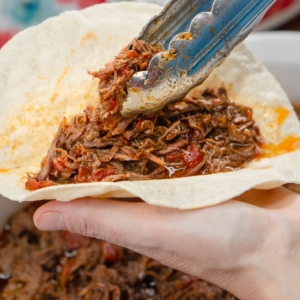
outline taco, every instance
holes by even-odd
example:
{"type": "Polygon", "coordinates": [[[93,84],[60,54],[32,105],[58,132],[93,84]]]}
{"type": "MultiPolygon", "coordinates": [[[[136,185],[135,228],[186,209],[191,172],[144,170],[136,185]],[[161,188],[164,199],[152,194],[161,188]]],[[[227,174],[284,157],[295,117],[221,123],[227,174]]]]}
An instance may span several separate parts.
{"type": "MultiPolygon", "coordinates": [[[[91,157],[80,155],[81,164],[76,171],[70,170],[71,162],[69,156],[66,164],[66,148],[55,152],[50,159],[56,166],[45,174],[40,171],[40,163],[45,156],[52,141],[58,142],[57,127],[62,119],[66,120],[60,127],[65,132],[75,124],[79,126],[91,119],[89,108],[98,106],[97,80],[91,81],[84,70],[94,70],[96,66],[102,66],[134,37],[150,17],[160,11],[160,7],[148,4],[119,3],[95,6],[79,12],[69,12],[19,34],[0,51],[0,85],[3,92],[0,103],[2,110],[0,151],[1,157],[0,192],[5,196],[14,200],[56,199],[66,201],[83,196],[106,197],[139,197],[148,203],[186,209],[215,204],[238,195],[251,188],[272,188],[288,182],[299,183],[299,170],[292,163],[300,157],[300,126],[290,103],[277,82],[243,45],[234,50],[225,63],[214,71],[205,83],[195,89],[182,101],[168,106],[157,116],[137,116],[130,122],[117,117],[118,99],[107,98],[106,106],[113,117],[104,114],[102,118],[115,119],[114,133],[110,137],[119,139],[119,133],[124,123],[131,126],[126,134],[158,132],[165,145],[150,151],[138,144],[134,147],[118,140],[99,149],[108,161],[97,162],[97,153],[89,153],[91,157]],[[229,146],[235,150],[237,160],[245,154],[249,155],[238,165],[224,164],[225,161],[208,160],[209,154],[218,149],[208,151],[183,139],[173,139],[184,134],[193,141],[203,133],[193,119],[194,114],[181,114],[182,118],[174,115],[183,107],[191,109],[203,105],[204,114],[213,116],[212,99],[218,104],[215,113],[232,106],[238,113],[230,118],[241,118],[235,124],[240,123],[239,128],[245,125],[250,133],[251,141],[240,135],[233,136],[237,131],[224,119],[227,134],[232,134],[229,146]],[[25,190],[26,173],[35,174],[28,177],[36,182],[45,182],[50,178],[55,183],[32,192],[25,190]],[[180,169],[184,169],[181,175],[196,175],[195,168],[199,168],[204,175],[180,178],[158,179],[178,176],[180,169]],[[217,173],[239,168],[245,163],[244,168],[231,172],[217,173]],[[142,181],[119,181],[126,179],[138,179],[142,181]],[[124,168],[116,175],[117,167],[124,168]],[[76,181],[89,181],[74,185],[76,181]],[[126,162],[121,166],[116,164],[121,161],[126,162]],[[177,141],[185,145],[179,148],[177,141]],[[147,174],[140,174],[146,168],[147,174]],[[176,163],[179,169],[174,171],[176,163]],[[177,117],[177,124],[172,117],[177,117]],[[168,161],[172,163],[165,168],[168,161]]],[[[94,72],[94,76],[101,77],[101,72],[94,72]]],[[[205,146],[214,147],[213,141],[205,146]]],[[[42,171],[47,164],[47,158],[43,165],[42,171]]],[[[131,55],[136,55],[132,49],[131,55]]]]}

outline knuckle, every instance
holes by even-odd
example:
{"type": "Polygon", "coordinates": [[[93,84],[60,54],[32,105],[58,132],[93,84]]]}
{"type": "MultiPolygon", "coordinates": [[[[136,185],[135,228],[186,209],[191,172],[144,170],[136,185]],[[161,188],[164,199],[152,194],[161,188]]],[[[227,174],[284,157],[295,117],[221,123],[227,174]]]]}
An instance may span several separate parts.
{"type": "Polygon", "coordinates": [[[92,218],[87,217],[86,215],[79,214],[77,215],[76,215],[66,219],[66,226],[70,232],[75,233],[94,238],[99,238],[98,227],[97,225],[92,218]]]}
{"type": "Polygon", "coordinates": [[[157,213],[155,207],[147,210],[146,215],[140,214],[140,219],[143,220],[140,224],[138,230],[136,230],[134,239],[130,241],[131,245],[129,246],[137,248],[138,251],[142,251],[152,255],[156,253],[165,251],[168,247],[168,234],[170,234],[167,227],[161,219],[157,219],[157,213]]]}

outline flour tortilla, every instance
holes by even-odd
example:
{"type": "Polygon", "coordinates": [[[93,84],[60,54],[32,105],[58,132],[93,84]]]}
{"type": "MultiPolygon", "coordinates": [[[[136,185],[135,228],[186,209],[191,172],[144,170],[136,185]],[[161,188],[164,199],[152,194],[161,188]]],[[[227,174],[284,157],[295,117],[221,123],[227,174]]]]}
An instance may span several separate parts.
{"type": "MultiPolygon", "coordinates": [[[[35,27],[25,30],[12,39],[0,52],[0,109],[2,113],[0,119],[0,194],[12,200],[23,201],[27,200],[54,199],[65,201],[84,196],[102,197],[139,197],[150,204],[185,209],[197,208],[215,204],[228,200],[252,188],[268,189],[277,187],[288,182],[300,184],[300,150],[252,162],[246,168],[239,171],[186,178],[130,182],[104,183],[91,183],[54,186],[31,192],[25,190],[26,173],[38,171],[63,116],[70,117],[81,112],[87,104],[94,104],[98,102],[97,80],[92,80],[85,70],[97,70],[118,53],[120,49],[138,35],[139,31],[152,16],[160,12],[161,7],[155,5],[138,3],[116,3],[97,5],[81,11],[67,12],[58,17],[52,18],[35,27]]],[[[298,145],[293,145],[299,148],[300,125],[286,95],[272,76],[244,45],[240,45],[230,56],[225,63],[214,71],[209,78],[199,89],[225,87],[231,100],[253,107],[255,119],[267,144],[279,144],[289,136],[298,137],[298,145]]]]}

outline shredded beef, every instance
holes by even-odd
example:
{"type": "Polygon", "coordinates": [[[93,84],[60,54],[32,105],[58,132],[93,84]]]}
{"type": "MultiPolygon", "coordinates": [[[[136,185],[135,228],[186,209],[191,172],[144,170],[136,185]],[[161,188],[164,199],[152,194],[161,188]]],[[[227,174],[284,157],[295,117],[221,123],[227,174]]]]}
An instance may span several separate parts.
{"type": "Polygon", "coordinates": [[[198,299],[223,300],[233,300],[237,298],[218,287],[194,277],[172,269],[162,265],[156,261],[127,249],[119,247],[105,241],[93,239],[68,232],[43,232],[36,229],[32,222],[33,214],[38,204],[33,204],[13,216],[0,236],[0,300],[46,300],[63,299],[92,300],[96,299],[107,300],[141,300],[146,299],[159,300],[194,300],[198,299]]]}
{"type": "Polygon", "coordinates": [[[159,50],[146,42],[135,39],[101,70],[89,73],[99,79],[99,94],[100,100],[97,106],[87,106],[84,112],[74,117],[69,123],[64,119],[61,125],[38,174],[29,175],[26,184],[27,190],[34,190],[48,186],[58,184],[103,181],[138,180],[158,179],[209,174],[240,169],[247,163],[262,153],[260,146],[263,142],[260,132],[253,119],[252,109],[229,101],[225,91],[222,87],[217,91],[207,91],[203,94],[194,93],[193,97],[186,97],[180,101],[168,105],[158,113],[152,116],[140,115],[129,117],[122,116],[120,111],[126,95],[126,84],[134,73],[146,69],[151,59],[159,50]]]}

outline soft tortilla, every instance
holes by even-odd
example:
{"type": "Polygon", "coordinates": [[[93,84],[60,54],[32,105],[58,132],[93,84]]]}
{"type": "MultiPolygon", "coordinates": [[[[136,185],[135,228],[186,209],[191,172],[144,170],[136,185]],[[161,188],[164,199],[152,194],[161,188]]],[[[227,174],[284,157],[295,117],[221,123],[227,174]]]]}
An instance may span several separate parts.
{"type": "MultiPolygon", "coordinates": [[[[104,183],[91,183],[50,187],[32,192],[26,191],[24,187],[27,172],[37,172],[55,134],[63,116],[69,117],[81,112],[87,104],[98,102],[97,81],[90,78],[86,71],[98,69],[108,61],[139,32],[148,19],[160,11],[161,7],[149,4],[125,3],[97,5],[81,11],[68,12],[22,32],[10,41],[0,52],[0,87],[1,91],[0,106],[2,113],[0,120],[0,193],[4,196],[16,201],[48,199],[55,199],[66,201],[83,196],[104,197],[139,197],[150,204],[185,209],[197,208],[215,204],[228,200],[252,188],[268,189],[277,187],[288,182],[300,183],[300,168],[297,164],[300,160],[300,150],[253,162],[240,171],[176,179],[130,182],[104,183]]],[[[284,140],[288,147],[300,148],[300,126],[292,107],[282,89],[259,61],[241,44],[230,56],[225,63],[214,71],[199,89],[225,87],[231,100],[250,106],[254,111],[254,117],[266,142],[276,145],[280,144],[284,154],[284,140]]]]}

